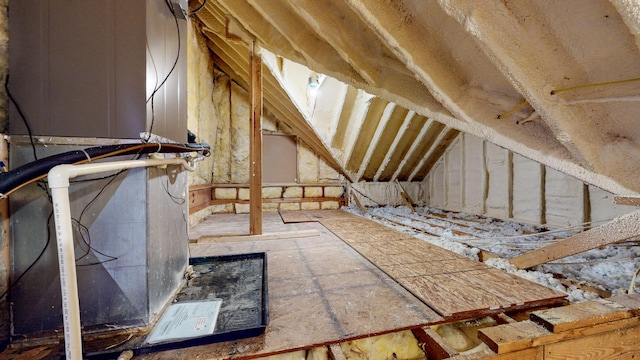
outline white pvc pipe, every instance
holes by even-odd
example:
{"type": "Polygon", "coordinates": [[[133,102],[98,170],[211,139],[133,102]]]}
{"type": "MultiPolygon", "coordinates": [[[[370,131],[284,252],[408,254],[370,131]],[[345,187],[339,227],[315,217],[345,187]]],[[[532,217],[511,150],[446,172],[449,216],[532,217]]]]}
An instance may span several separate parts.
{"type": "Polygon", "coordinates": [[[75,165],[64,164],[53,167],[48,174],[48,182],[51,192],[53,205],[57,239],[61,286],[66,360],[82,360],[82,343],[79,301],[78,294],[73,235],[69,196],[69,179],[77,176],[110,171],[115,171],[134,168],[170,165],[182,165],[186,170],[194,171],[194,166],[183,158],[173,158],[169,159],[156,159],[121,161],[75,165]]]}

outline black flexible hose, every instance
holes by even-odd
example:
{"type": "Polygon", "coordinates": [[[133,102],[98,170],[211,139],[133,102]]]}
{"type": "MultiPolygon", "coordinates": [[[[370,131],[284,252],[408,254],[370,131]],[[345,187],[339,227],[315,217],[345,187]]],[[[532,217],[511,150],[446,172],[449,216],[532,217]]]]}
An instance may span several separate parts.
{"type": "Polygon", "coordinates": [[[61,164],[76,164],[101,159],[107,157],[123,155],[157,153],[178,153],[198,151],[208,156],[209,150],[208,145],[194,144],[185,145],[181,144],[169,144],[148,143],[144,144],[124,144],[100,146],[88,148],[81,150],[75,150],[50,156],[28,163],[8,172],[0,173],[0,194],[7,195],[24,185],[44,176],[55,166],[61,164]]]}

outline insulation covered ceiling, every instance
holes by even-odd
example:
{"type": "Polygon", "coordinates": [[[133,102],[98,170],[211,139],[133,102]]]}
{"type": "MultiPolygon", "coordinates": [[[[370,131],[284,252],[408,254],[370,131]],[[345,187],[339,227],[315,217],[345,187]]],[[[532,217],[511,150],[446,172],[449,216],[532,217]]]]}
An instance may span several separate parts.
{"type": "MultiPolygon", "coordinates": [[[[249,76],[249,44],[236,38],[240,32],[264,49],[263,93],[265,110],[275,116],[352,181],[421,180],[459,131],[472,134],[610,192],[628,195],[640,193],[640,2],[633,0],[513,0],[491,1],[463,0],[207,0],[196,15],[217,65],[248,90],[249,76]],[[309,77],[315,81],[316,75],[322,80],[312,96],[299,100],[309,77]]],[[[191,0],[192,11],[202,5],[204,0],[191,0]]]]}

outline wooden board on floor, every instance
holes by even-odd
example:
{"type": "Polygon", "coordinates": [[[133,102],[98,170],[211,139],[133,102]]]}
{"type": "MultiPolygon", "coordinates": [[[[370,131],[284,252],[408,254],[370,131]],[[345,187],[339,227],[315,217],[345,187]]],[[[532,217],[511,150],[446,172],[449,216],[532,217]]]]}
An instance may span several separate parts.
{"type": "Polygon", "coordinates": [[[316,219],[312,219],[308,217],[306,212],[302,211],[280,211],[279,213],[282,219],[285,224],[291,223],[312,222],[316,222],[317,220],[316,219]]]}
{"type": "Polygon", "coordinates": [[[322,224],[406,288],[445,318],[471,318],[506,310],[534,308],[539,306],[560,304],[565,301],[566,294],[557,291],[510,274],[420,240],[367,219],[344,212],[340,218],[320,220],[322,224]]]}
{"type": "Polygon", "coordinates": [[[629,318],[635,315],[633,310],[607,299],[596,299],[566,306],[561,308],[541,310],[531,313],[531,320],[543,326],[553,332],[559,332],[584,327],[588,327],[607,322],[629,318]]]}
{"type": "MultiPolygon", "coordinates": [[[[206,256],[225,255],[252,252],[266,252],[268,260],[268,283],[270,322],[263,335],[252,338],[143,355],[135,359],[191,359],[204,356],[209,359],[235,359],[254,358],[299,349],[307,349],[364,337],[407,329],[420,328],[430,324],[442,322],[444,319],[343,242],[317,223],[284,224],[277,213],[265,213],[264,224],[267,229],[276,228],[280,231],[291,230],[319,230],[320,236],[252,241],[238,238],[238,242],[190,244],[191,256],[206,256]],[[271,225],[276,219],[280,224],[276,226],[271,225]]],[[[307,214],[311,217],[318,216],[329,218],[345,214],[341,213],[307,214]]],[[[214,226],[208,225],[209,233],[199,230],[203,236],[216,235],[214,226]]],[[[230,217],[221,216],[227,228],[233,225],[230,217]]],[[[246,223],[246,216],[240,219],[246,223]]]]}

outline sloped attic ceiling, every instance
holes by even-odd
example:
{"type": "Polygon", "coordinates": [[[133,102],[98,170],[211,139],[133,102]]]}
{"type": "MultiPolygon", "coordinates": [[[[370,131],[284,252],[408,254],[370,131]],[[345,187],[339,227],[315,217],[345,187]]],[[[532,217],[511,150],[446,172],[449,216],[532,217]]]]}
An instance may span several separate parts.
{"type": "MultiPolygon", "coordinates": [[[[433,158],[458,131],[467,132],[616,194],[634,194],[640,192],[640,127],[635,125],[640,117],[640,4],[632,0],[526,0],[500,1],[444,0],[209,0],[197,14],[218,64],[241,84],[248,84],[248,45],[227,38],[226,21],[238,24],[254,37],[261,48],[353,86],[335,95],[341,110],[334,125],[336,129],[345,129],[347,135],[335,131],[323,137],[299,108],[287,99],[280,79],[271,71],[263,71],[265,107],[352,180],[419,180],[433,158]],[[354,116],[354,100],[364,92],[375,96],[361,118],[354,116]],[[386,170],[388,164],[403,164],[402,169],[386,170]],[[356,129],[355,135],[348,137],[348,128],[356,129]]],[[[204,0],[191,1],[191,9],[198,8],[204,0]]]]}

